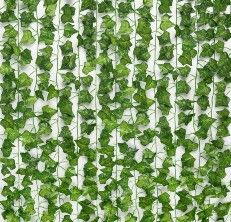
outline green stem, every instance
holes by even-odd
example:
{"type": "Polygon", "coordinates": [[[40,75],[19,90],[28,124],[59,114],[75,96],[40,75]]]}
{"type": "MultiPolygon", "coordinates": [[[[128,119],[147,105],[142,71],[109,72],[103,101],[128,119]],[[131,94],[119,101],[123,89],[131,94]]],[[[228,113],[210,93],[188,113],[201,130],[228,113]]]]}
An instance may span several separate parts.
{"type": "MultiPolygon", "coordinates": [[[[18,0],[17,3],[17,29],[18,27],[17,44],[19,48],[20,46],[20,36],[19,38],[20,30],[20,17],[19,19],[20,13],[20,0],[18,0]]],[[[18,138],[17,141],[17,158],[18,170],[20,167],[20,138],[18,138]]],[[[19,77],[20,71],[20,66],[19,61],[20,57],[18,55],[17,60],[17,78],[19,77]]],[[[19,191],[21,189],[20,182],[20,174],[18,174],[18,187],[19,191]]],[[[18,87],[17,89],[17,104],[18,104],[20,100],[19,96],[18,87]]],[[[17,113],[17,119],[19,119],[20,118],[19,111],[17,113]]],[[[21,205],[21,196],[19,199],[19,208],[21,205]]],[[[18,134],[20,133],[18,127],[18,134]]]]}
{"type": "MultiPolygon", "coordinates": [[[[157,81],[156,70],[156,65],[157,49],[156,51],[157,45],[157,38],[158,20],[158,0],[156,0],[155,3],[155,10],[156,16],[155,25],[154,46],[155,44],[154,56],[153,69],[155,81],[157,81]]],[[[159,194],[158,183],[156,183],[156,199],[157,197],[156,204],[156,216],[155,221],[158,221],[159,207],[159,202],[158,197],[159,199],[159,194]]],[[[154,139],[155,149],[155,174],[157,175],[158,172],[157,167],[157,159],[158,149],[157,142],[157,138],[156,135],[154,139]]],[[[157,124],[157,104],[155,101],[155,109],[154,107],[155,115],[155,128],[157,124]]],[[[154,88],[154,97],[156,94],[156,88],[154,88]]]]}
{"type": "MultiPolygon", "coordinates": [[[[56,51],[57,49],[56,64],[56,85],[57,89],[59,89],[58,82],[59,64],[59,52],[60,34],[60,23],[61,23],[60,19],[61,1],[62,0],[58,0],[58,25],[57,29],[58,35],[57,46],[56,51]]],[[[57,122],[56,120],[57,126],[57,132],[58,148],[57,152],[58,158],[57,175],[57,178],[59,186],[60,187],[59,171],[60,159],[60,154],[59,137],[59,115],[57,111],[57,122]]],[[[60,206],[61,200],[60,193],[58,196],[59,207],[60,206]]],[[[61,213],[59,209],[59,222],[61,221],[61,213]]],[[[58,103],[58,98],[57,100],[57,105],[58,103]]]]}
{"type": "MultiPolygon", "coordinates": [[[[96,151],[96,165],[97,169],[96,176],[97,189],[99,187],[98,172],[99,174],[98,169],[99,169],[98,164],[99,160],[98,159],[98,115],[97,98],[97,91],[98,93],[97,85],[98,83],[97,78],[97,65],[96,65],[95,82],[95,111],[96,117],[95,121],[96,121],[95,131],[95,135],[96,151]]],[[[99,55],[97,54],[99,53],[98,50],[98,0],[96,0],[96,59],[97,59],[99,55]]],[[[98,201],[98,197],[96,201],[97,213],[97,217],[99,216],[98,201]]]]}
{"type": "MultiPolygon", "coordinates": [[[[118,176],[117,173],[118,169],[117,165],[118,151],[118,137],[117,133],[118,135],[118,129],[116,125],[116,136],[115,140],[116,144],[116,161],[115,159],[116,165],[116,200],[117,202],[118,194],[118,189],[117,180],[118,176]]],[[[117,0],[115,0],[115,6],[114,4],[115,11],[114,9],[115,22],[114,35],[116,38],[117,32],[117,23],[118,25],[117,16],[117,0]]],[[[115,47],[114,57],[115,67],[117,64],[117,58],[116,54],[117,52],[117,48],[115,47]]],[[[117,92],[116,87],[116,83],[117,79],[115,79],[115,95],[117,92]]],[[[117,213],[116,211],[117,217],[118,219],[118,206],[117,208],[117,213]]],[[[117,109],[117,106],[115,102],[115,109],[117,109]]],[[[117,123],[117,120],[116,121],[117,123]]]]}

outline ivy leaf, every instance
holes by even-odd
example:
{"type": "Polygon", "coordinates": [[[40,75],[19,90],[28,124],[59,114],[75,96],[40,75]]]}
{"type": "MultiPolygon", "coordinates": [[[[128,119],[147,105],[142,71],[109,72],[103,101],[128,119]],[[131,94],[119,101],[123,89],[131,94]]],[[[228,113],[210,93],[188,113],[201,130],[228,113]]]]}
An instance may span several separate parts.
{"type": "Polygon", "coordinates": [[[68,202],[65,203],[60,206],[60,208],[61,212],[65,213],[72,214],[73,210],[72,208],[72,204],[68,202]]]}
{"type": "Polygon", "coordinates": [[[15,15],[13,10],[9,9],[5,10],[4,12],[0,13],[0,22],[9,22],[16,21],[17,19],[17,17],[15,15]]]}
{"type": "Polygon", "coordinates": [[[36,63],[41,70],[50,71],[50,70],[53,66],[53,65],[50,60],[51,54],[52,56],[52,51],[53,51],[52,47],[48,46],[40,50],[40,51],[42,54],[37,57],[36,62],[36,63]]]}
{"type": "Polygon", "coordinates": [[[144,61],[148,61],[148,60],[150,57],[151,56],[146,45],[145,44],[141,44],[137,46],[136,46],[134,50],[134,54],[137,58],[139,60],[144,61]]]}
{"type": "Polygon", "coordinates": [[[93,62],[85,62],[84,66],[82,72],[83,70],[83,73],[87,75],[88,74],[95,69],[95,63],[93,62]]]}
{"type": "Polygon", "coordinates": [[[129,22],[126,20],[122,20],[121,23],[119,31],[120,34],[126,34],[130,35],[132,32],[133,31],[131,27],[129,22]]]}
{"type": "Polygon", "coordinates": [[[166,88],[162,86],[158,86],[157,89],[157,91],[155,97],[156,97],[158,102],[160,106],[160,110],[164,113],[162,114],[168,114],[170,110],[172,107],[170,100],[170,94],[166,89],[166,88]]]}
{"type": "Polygon", "coordinates": [[[181,141],[182,145],[183,146],[184,146],[187,152],[190,152],[196,150],[198,148],[198,144],[197,143],[192,141],[193,140],[187,139],[185,139],[181,141]]]}
{"type": "Polygon", "coordinates": [[[3,35],[4,38],[15,38],[17,36],[18,32],[11,24],[9,24],[4,27],[5,31],[3,35]]]}
{"type": "Polygon", "coordinates": [[[172,44],[173,45],[163,46],[161,47],[159,56],[159,60],[170,60],[172,59],[174,55],[173,54],[174,45],[172,44]]]}
{"type": "Polygon", "coordinates": [[[137,118],[135,123],[138,125],[145,125],[149,124],[150,121],[148,115],[145,113],[137,113],[137,117],[136,115],[137,118]]]}
{"type": "Polygon", "coordinates": [[[114,11],[114,8],[111,1],[107,0],[106,0],[102,1],[102,2],[98,4],[98,9],[99,13],[106,13],[114,11]]]}
{"type": "Polygon", "coordinates": [[[86,87],[90,87],[91,84],[93,80],[93,77],[91,76],[87,76],[85,77],[81,77],[81,81],[84,86],[86,87]]]}
{"type": "Polygon", "coordinates": [[[81,90],[79,93],[79,102],[80,104],[85,103],[89,103],[93,100],[93,96],[90,94],[88,90],[81,90]]]}
{"type": "Polygon", "coordinates": [[[68,38],[69,38],[74,34],[78,32],[76,31],[78,30],[74,29],[74,25],[70,24],[71,23],[66,23],[64,26],[64,36],[68,38]]]}
{"type": "Polygon", "coordinates": [[[207,82],[202,81],[198,83],[198,88],[196,90],[196,95],[199,96],[205,96],[209,95],[209,94],[211,90],[211,88],[205,83],[207,82]]]}
{"type": "Polygon", "coordinates": [[[179,74],[183,77],[187,77],[189,74],[191,69],[187,64],[186,66],[180,67],[178,68],[179,74]]]}
{"type": "Polygon", "coordinates": [[[170,33],[166,31],[164,31],[163,34],[157,37],[159,41],[160,46],[161,45],[165,45],[171,43],[170,38],[170,33]]]}
{"type": "Polygon", "coordinates": [[[115,78],[119,78],[126,77],[129,75],[129,71],[130,71],[126,66],[122,64],[118,64],[115,69],[115,75],[114,73],[115,77],[115,78]]]}
{"type": "Polygon", "coordinates": [[[118,5],[118,10],[119,14],[121,17],[125,17],[132,11],[132,7],[130,2],[120,2],[118,5]]]}
{"type": "Polygon", "coordinates": [[[173,72],[174,68],[170,63],[165,63],[163,64],[159,64],[159,67],[162,74],[165,75],[169,74],[173,72]]]}
{"type": "Polygon", "coordinates": [[[166,13],[170,13],[171,12],[170,7],[172,5],[172,1],[171,0],[167,0],[165,1],[161,1],[161,3],[159,7],[159,12],[162,14],[166,13]]]}
{"type": "Polygon", "coordinates": [[[125,121],[122,121],[120,125],[120,133],[124,140],[126,141],[130,139],[135,137],[136,135],[140,133],[140,132],[134,125],[130,124],[125,121]]]}
{"type": "Polygon", "coordinates": [[[125,218],[125,222],[136,222],[137,220],[137,218],[133,215],[130,213],[128,214],[127,214],[125,218]]]}
{"type": "Polygon", "coordinates": [[[149,42],[151,39],[151,26],[149,22],[145,19],[143,18],[142,18],[138,19],[137,33],[146,41],[149,42]]]}
{"type": "Polygon", "coordinates": [[[2,149],[3,157],[9,157],[11,153],[14,146],[11,140],[9,139],[5,139],[2,145],[2,149]]]}
{"type": "Polygon", "coordinates": [[[41,116],[42,118],[47,119],[49,120],[57,111],[58,110],[54,109],[51,107],[47,105],[46,105],[42,107],[42,110],[43,114],[41,116]]]}
{"type": "Polygon", "coordinates": [[[30,63],[32,60],[31,51],[28,49],[26,49],[22,51],[20,55],[20,64],[23,66],[30,64],[30,63]]]}
{"type": "Polygon", "coordinates": [[[33,36],[31,31],[29,30],[24,30],[23,35],[20,42],[22,44],[31,44],[35,42],[35,38],[33,36]]]}
{"type": "Polygon", "coordinates": [[[76,187],[74,187],[71,189],[71,193],[70,198],[72,201],[77,201],[80,196],[81,196],[82,193],[83,192],[76,187]]]}
{"type": "Polygon", "coordinates": [[[50,29],[45,27],[43,27],[42,29],[41,27],[39,39],[40,41],[45,43],[47,45],[52,45],[54,40],[54,33],[52,33],[50,29]]]}
{"type": "Polygon", "coordinates": [[[212,56],[214,53],[214,51],[212,47],[207,43],[206,42],[203,46],[202,44],[202,51],[200,55],[202,57],[212,57],[212,56]]]}
{"type": "Polygon", "coordinates": [[[166,14],[167,15],[162,16],[161,20],[160,29],[163,31],[165,31],[170,28],[174,26],[174,25],[170,20],[170,16],[166,14]]]}
{"type": "Polygon", "coordinates": [[[62,96],[61,96],[59,101],[58,104],[58,108],[59,108],[62,115],[62,117],[65,123],[68,125],[70,124],[74,116],[72,110],[72,102],[67,99],[66,97],[62,96]]]}
{"type": "Polygon", "coordinates": [[[226,95],[224,94],[226,93],[218,92],[216,95],[216,101],[215,106],[217,107],[222,106],[227,107],[229,106],[230,98],[226,95]]]}
{"type": "Polygon", "coordinates": [[[32,82],[33,82],[32,78],[30,78],[27,74],[23,72],[23,73],[20,74],[18,78],[18,83],[17,83],[19,88],[23,87],[27,87],[31,86],[32,82]]]}
{"type": "Polygon", "coordinates": [[[176,102],[176,103],[182,111],[192,110],[193,108],[192,103],[194,102],[188,99],[182,99],[177,101],[176,102]]]}
{"type": "Polygon", "coordinates": [[[182,160],[182,167],[194,167],[195,159],[190,153],[186,152],[182,155],[181,162],[182,160]]]}
{"type": "Polygon", "coordinates": [[[21,26],[24,27],[28,27],[31,23],[36,21],[36,17],[35,19],[33,12],[29,11],[25,11],[23,12],[22,12],[20,16],[21,16],[20,21],[21,19],[21,26]]]}
{"type": "Polygon", "coordinates": [[[71,54],[69,55],[65,55],[63,58],[61,69],[67,69],[71,70],[75,68],[76,66],[76,54],[71,54]]]}
{"type": "Polygon", "coordinates": [[[180,95],[178,94],[188,94],[191,88],[190,87],[185,80],[181,80],[177,82],[176,93],[176,94],[180,95]]]}
{"type": "Polygon", "coordinates": [[[75,12],[75,8],[70,6],[69,4],[65,4],[62,8],[63,13],[61,17],[61,19],[62,23],[66,23],[68,22],[72,23],[73,21],[72,17],[74,16],[75,12]]]}
{"type": "Polygon", "coordinates": [[[144,129],[143,135],[139,136],[138,138],[143,146],[145,146],[149,144],[153,141],[153,139],[156,134],[157,133],[153,130],[149,129],[145,130],[144,129]]]}
{"type": "Polygon", "coordinates": [[[55,86],[51,84],[50,86],[49,84],[48,90],[48,94],[47,99],[49,100],[53,98],[58,97],[59,93],[59,92],[56,88],[55,90],[55,86]]]}
{"type": "Polygon", "coordinates": [[[83,0],[82,3],[81,7],[81,11],[88,10],[95,10],[96,8],[96,2],[93,0],[83,0]]]}
{"type": "Polygon", "coordinates": [[[45,10],[46,15],[51,16],[49,17],[54,17],[55,15],[55,13],[57,5],[56,2],[58,1],[54,0],[56,1],[52,2],[48,5],[47,6],[45,10]]]}
{"type": "MultiPolygon", "coordinates": [[[[115,25],[115,21],[108,15],[107,15],[103,17],[103,21],[101,27],[104,29],[108,29],[108,30],[112,29],[115,25]]],[[[112,36],[108,36],[111,40],[111,42],[113,37],[112,36]]]]}
{"type": "Polygon", "coordinates": [[[64,43],[66,44],[61,45],[60,47],[63,55],[66,55],[70,53],[74,53],[73,52],[72,42],[68,40],[64,43]]]}

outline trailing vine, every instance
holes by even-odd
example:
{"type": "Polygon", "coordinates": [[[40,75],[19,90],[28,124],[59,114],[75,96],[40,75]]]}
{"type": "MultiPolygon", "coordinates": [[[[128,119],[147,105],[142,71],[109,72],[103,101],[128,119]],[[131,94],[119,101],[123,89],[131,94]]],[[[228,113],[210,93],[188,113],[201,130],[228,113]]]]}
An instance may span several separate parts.
{"type": "Polygon", "coordinates": [[[74,1],[62,0],[5,0],[0,2],[0,136],[0,164],[1,176],[0,221],[19,222],[27,221],[58,222],[92,221],[159,222],[229,221],[231,219],[230,182],[231,152],[230,117],[231,49],[231,0],[195,0],[191,1],[163,0],[78,0],[74,1]]]}

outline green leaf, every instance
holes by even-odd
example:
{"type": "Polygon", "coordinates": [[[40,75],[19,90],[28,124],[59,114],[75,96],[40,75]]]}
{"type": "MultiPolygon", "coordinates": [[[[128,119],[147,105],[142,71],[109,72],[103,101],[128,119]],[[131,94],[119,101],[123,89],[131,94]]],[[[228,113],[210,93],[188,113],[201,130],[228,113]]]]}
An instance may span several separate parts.
{"type": "Polygon", "coordinates": [[[200,55],[202,57],[212,57],[212,56],[214,53],[214,51],[212,47],[207,43],[206,42],[203,46],[202,44],[202,51],[200,55]]]}
{"type": "Polygon", "coordinates": [[[128,35],[132,33],[133,29],[131,28],[130,23],[126,20],[122,20],[121,23],[119,31],[120,34],[128,34],[128,35]]]}
{"type": "Polygon", "coordinates": [[[130,139],[136,137],[136,135],[140,133],[140,132],[134,125],[130,124],[125,121],[122,121],[120,124],[120,134],[123,138],[125,141],[130,139]]]}
{"type": "Polygon", "coordinates": [[[199,96],[205,96],[209,95],[209,94],[211,90],[211,88],[205,83],[207,82],[202,81],[198,83],[198,86],[196,90],[196,95],[199,96]]]}
{"type": "Polygon", "coordinates": [[[152,32],[150,23],[145,19],[144,18],[140,18],[139,20],[138,18],[138,23],[137,30],[136,30],[139,35],[146,41],[147,41],[147,42],[151,40],[151,34],[152,32]]]}
{"type": "Polygon", "coordinates": [[[159,60],[170,60],[172,59],[174,55],[173,54],[174,45],[173,44],[171,45],[166,46],[166,45],[161,47],[159,55],[159,60]]]}
{"type": "Polygon", "coordinates": [[[27,74],[23,72],[23,73],[20,74],[18,78],[18,83],[17,83],[19,88],[22,87],[27,87],[31,86],[32,82],[33,82],[32,78],[30,78],[27,74]]]}
{"type": "Polygon", "coordinates": [[[43,70],[50,71],[53,66],[53,65],[50,60],[52,53],[53,50],[52,47],[48,46],[40,50],[41,53],[42,54],[38,56],[36,60],[36,63],[41,70],[43,70]]]}
{"type": "Polygon", "coordinates": [[[70,53],[74,53],[73,52],[72,42],[68,40],[64,43],[66,44],[61,45],[60,47],[63,55],[66,55],[70,53]]]}
{"type": "Polygon", "coordinates": [[[33,36],[31,31],[29,30],[24,30],[23,35],[20,42],[22,44],[31,44],[35,42],[35,38],[33,36]]]}
{"type": "Polygon", "coordinates": [[[69,55],[65,55],[63,58],[61,69],[67,69],[71,70],[75,68],[76,66],[76,54],[71,54],[69,55]]]}
{"type": "Polygon", "coordinates": [[[118,64],[115,69],[115,75],[114,73],[115,78],[119,78],[126,77],[129,75],[129,71],[130,71],[126,66],[122,64],[118,64]]]}
{"type": "Polygon", "coordinates": [[[132,6],[130,2],[120,2],[118,5],[118,9],[119,15],[122,17],[126,17],[131,11],[132,13],[132,6]]]}
{"type": "Polygon", "coordinates": [[[61,212],[71,214],[73,211],[71,203],[67,202],[63,204],[60,206],[60,208],[61,212]]]}
{"type": "Polygon", "coordinates": [[[54,40],[54,33],[52,33],[50,29],[45,27],[46,28],[41,28],[40,31],[39,41],[43,42],[47,45],[52,45],[54,40]]]}
{"type": "Polygon", "coordinates": [[[167,15],[162,16],[161,20],[160,29],[163,31],[165,31],[170,28],[174,26],[174,25],[170,20],[170,16],[166,14],[167,15]]]}
{"type": "Polygon", "coordinates": [[[186,81],[187,80],[181,80],[177,82],[176,93],[177,95],[182,94],[188,94],[191,88],[186,81]]]}
{"type": "Polygon", "coordinates": [[[62,117],[65,123],[68,125],[70,124],[74,116],[73,112],[72,111],[72,102],[67,99],[66,97],[62,96],[61,96],[59,101],[58,104],[58,108],[59,108],[62,115],[62,117]]]}
{"type": "Polygon", "coordinates": [[[99,13],[106,13],[114,11],[114,8],[112,2],[109,0],[106,0],[102,1],[102,2],[98,4],[98,9],[99,13]]]}
{"type": "Polygon", "coordinates": [[[3,35],[4,38],[16,38],[16,37],[18,33],[18,31],[10,24],[9,24],[4,27],[5,31],[3,35]]]}
{"type": "Polygon", "coordinates": [[[158,86],[157,89],[157,91],[155,97],[156,97],[158,102],[160,106],[159,107],[161,111],[165,114],[168,114],[170,110],[172,107],[170,100],[170,94],[166,89],[166,88],[162,86],[158,86]]]}
{"type": "Polygon", "coordinates": [[[163,0],[165,1],[161,1],[161,3],[159,7],[159,12],[162,14],[166,13],[170,13],[171,12],[170,7],[172,4],[172,0],[163,0]]]}
{"type": "Polygon", "coordinates": [[[150,57],[151,56],[148,50],[148,49],[147,45],[143,44],[139,44],[141,45],[136,46],[134,50],[134,54],[137,58],[139,60],[144,61],[148,61],[148,60],[150,57]]]}
{"type": "Polygon", "coordinates": [[[20,55],[20,64],[23,66],[30,64],[30,63],[32,60],[31,51],[27,49],[26,49],[22,51],[20,55]]]}
{"type": "Polygon", "coordinates": [[[149,129],[145,130],[144,129],[143,135],[139,136],[138,138],[143,146],[145,146],[149,144],[153,141],[153,139],[156,134],[157,133],[153,130],[149,129]]]}
{"type": "Polygon", "coordinates": [[[69,38],[76,33],[78,32],[76,31],[78,30],[74,29],[74,25],[70,24],[71,23],[66,23],[64,26],[64,36],[68,38],[69,38]]]}
{"type": "Polygon", "coordinates": [[[22,12],[20,16],[21,16],[20,21],[21,19],[21,26],[24,27],[28,27],[31,23],[36,21],[35,17],[34,16],[33,12],[29,11],[25,11],[23,12],[22,12]]]}
{"type": "Polygon", "coordinates": [[[62,23],[66,23],[68,22],[72,23],[73,21],[72,17],[74,16],[75,12],[75,8],[69,5],[70,4],[65,4],[62,8],[63,13],[61,17],[61,19],[62,23]]]}
{"type": "Polygon", "coordinates": [[[164,31],[162,35],[158,36],[159,44],[161,45],[165,45],[171,43],[170,38],[170,33],[166,31],[164,31]]]}
{"type": "Polygon", "coordinates": [[[188,99],[182,99],[177,101],[176,102],[176,103],[182,111],[192,110],[193,108],[192,103],[194,102],[188,99]]]}
{"type": "Polygon", "coordinates": [[[81,7],[81,11],[86,10],[95,10],[96,8],[96,2],[93,0],[83,0],[82,3],[81,7]]]}

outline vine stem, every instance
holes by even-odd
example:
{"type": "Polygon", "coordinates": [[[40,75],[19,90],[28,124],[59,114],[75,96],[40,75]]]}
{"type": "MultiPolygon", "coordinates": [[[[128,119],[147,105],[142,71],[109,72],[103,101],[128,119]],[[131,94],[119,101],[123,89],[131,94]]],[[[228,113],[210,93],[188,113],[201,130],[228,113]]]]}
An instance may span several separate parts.
{"type": "MultiPolygon", "coordinates": [[[[19,17],[20,13],[20,0],[18,0],[17,3],[17,27],[18,31],[17,40],[18,47],[19,47],[20,39],[19,32],[20,34],[20,21],[19,17]]],[[[21,139],[17,138],[17,156],[18,170],[20,167],[20,140],[21,139]]],[[[18,54],[17,61],[18,59],[17,64],[17,78],[19,77],[20,71],[19,59],[20,59],[19,55],[18,54]]],[[[20,182],[20,174],[18,174],[18,187],[19,191],[21,189],[20,182]]],[[[19,96],[18,87],[17,90],[17,103],[19,103],[19,96]]],[[[19,198],[19,208],[21,205],[21,198],[19,198]]],[[[19,120],[19,110],[17,113],[17,117],[19,120]]],[[[18,129],[18,135],[19,133],[19,127],[18,129]]]]}
{"type": "MultiPolygon", "coordinates": [[[[118,151],[118,137],[117,133],[118,135],[118,129],[116,125],[116,134],[115,139],[116,145],[115,149],[116,147],[116,158],[115,156],[116,160],[115,159],[116,163],[116,173],[115,171],[116,175],[116,200],[117,202],[118,194],[118,189],[117,180],[118,176],[117,173],[118,169],[117,165],[118,151]]],[[[115,19],[114,36],[118,35],[117,34],[117,23],[118,25],[117,16],[117,0],[115,0],[114,7],[115,8],[114,13],[115,19]]],[[[117,63],[117,55],[116,57],[117,49],[115,45],[114,59],[115,65],[116,67],[117,63]]],[[[117,92],[116,87],[116,78],[115,81],[115,96],[117,92]]],[[[118,206],[117,208],[117,213],[116,211],[117,217],[118,218],[118,206]]],[[[117,109],[117,105],[115,101],[115,109],[117,109]]],[[[117,120],[116,118],[116,122],[117,124],[117,120]]],[[[116,220],[118,221],[118,219],[116,220]]]]}
{"type": "MultiPolygon", "coordinates": [[[[196,99],[196,92],[197,86],[196,88],[197,84],[198,70],[199,57],[198,52],[199,54],[199,43],[197,40],[197,49],[196,66],[196,73],[194,83],[194,90],[193,101],[197,100],[196,99]]],[[[200,158],[201,156],[200,144],[200,140],[198,140],[198,163],[197,176],[199,176],[199,170],[201,162],[200,158]]],[[[195,119],[195,101],[193,104],[193,124],[194,132],[196,132],[195,123],[194,125],[195,119]]],[[[198,29],[198,23],[197,21],[198,17],[198,13],[196,9],[196,32],[198,29]]],[[[197,6],[197,0],[195,2],[195,6],[197,6]]],[[[195,196],[197,193],[196,188],[195,190],[195,196]]]]}
{"type": "MultiPolygon", "coordinates": [[[[57,89],[59,89],[58,82],[59,63],[59,51],[60,33],[60,16],[61,4],[61,0],[58,0],[58,24],[57,31],[58,35],[57,46],[56,51],[57,49],[56,62],[56,85],[57,89]]],[[[58,158],[57,177],[57,178],[59,186],[60,186],[59,173],[60,157],[60,153],[59,138],[59,115],[57,111],[57,121],[56,119],[57,127],[57,132],[58,148],[57,152],[58,158]]],[[[61,202],[60,194],[58,196],[59,207],[61,202]]],[[[59,209],[59,216],[58,214],[59,220],[59,222],[61,221],[61,214],[59,209]]],[[[57,100],[57,105],[58,103],[58,98],[57,100]]]]}
{"type": "MultiPolygon", "coordinates": [[[[36,7],[36,29],[37,41],[36,54],[36,58],[38,57],[39,43],[39,34],[38,17],[38,10],[36,7]]],[[[37,207],[38,218],[40,222],[40,212],[39,207],[40,203],[39,192],[38,180],[36,180],[37,197],[38,206],[37,207]]],[[[34,92],[36,89],[37,85],[38,71],[36,63],[35,66],[35,81],[34,92]]],[[[36,130],[34,118],[33,119],[33,126],[36,133],[36,130]]],[[[36,154],[37,158],[39,158],[38,149],[36,149],[36,154]]],[[[35,114],[35,107],[33,104],[33,111],[35,114]]],[[[38,167],[37,168],[38,170],[38,167]]]]}
{"type": "MultiPolygon", "coordinates": [[[[174,143],[176,143],[176,137],[175,132],[177,128],[177,106],[175,102],[174,104],[174,143]]],[[[176,42],[175,51],[176,55],[175,56],[175,65],[177,70],[178,66],[178,55],[177,57],[178,53],[177,52],[178,48],[177,50],[178,43],[177,34],[176,36],[176,42]]],[[[178,15],[177,0],[176,0],[175,13],[175,25],[179,24],[178,23],[178,17],[177,17],[178,15]]],[[[176,192],[175,190],[174,199],[175,204],[174,209],[174,213],[175,219],[174,217],[175,221],[176,221],[177,216],[176,209],[177,202],[176,201],[176,192]]],[[[174,164],[175,166],[175,180],[177,176],[176,157],[176,150],[175,152],[174,164]]],[[[177,97],[177,80],[176,78],[175,83],[176,88],[175,93],[175,100],[177,97]]]]}
{"type": "MultiPolygon", "coordinates": [[[[137,212],[138,220],[139,222],[140,218],[139,211],[137,204],[137,201],[138,195],[136,183],[137,182],[136,177],[136,170],[134,170],[133,173],[134,173],[135,191],[135,207],[137,212]]],[[[134,48],[136,48],[136,41],[137,37],[136,28],[137,27],[136,20],[136,5],[134,0],[133,4],[134,10],[133,12],[134,20],[135,33],[134,38],[134,48]]],[[[135,68],[136,62],[136,57],[134,53],[133,54],[133,67],[132,82],[133,82],[136,70],[136,66],[135,68]]],[[[130,109],[130,113],[133,124],[134,124],[134,121],[131,108],[130,109]]],[[[134,145],[136,149],[137,145],[136,147],[136,141],[134,137],[134,145]]],[[[131,101],[133,104],[133,98],[131,95],[131,101]]]]}
{"type": "MultiPolygon", "coordinates": [[[[156,51],[157,47],[157,38],[158,20],[158,0],[156,0],[155,3],[155,11],[156,15],[154,37],[154,56],[153,69],[155,81],[157,81],[156,72],[156,59],[157,55],[156,51]]],[[[159,207],[159,199],[158,201],[159,193],[158,185],[156,182],[156,195],[157,199],[156,206],[156,216],[155,221],[158,221],[159,207]]],[[[157,157],[158,149],[157,142],[157,138],[156,135],[154,139],[155,149],[155,172],[156,176],[158,172],[157,169],[157,157]]],[[[157,124],[157,105],[155,101],[155,109],[154,107],[155,115],[155,128],[157,124]]],[[[156,94],[156,88],[154,88],[154,97],[156,94]]]]}
{"type": "MultiPolygon", "coordinates": [[[[215,86],[215,79],[213,75],[212,80],[212,90],[211,105],[211,119],[213,116],[213,112],[214,100],[215,86]]],[[[211,138],[213,141],[213,134],[211,126],[210,129],[211,138]]],[[[214,51],[214,61],[216,58],[216,51],[214,51]]],[[[214,45],[216,40],[215,39],[215,35],[213,39],[213,43],[214,45]]],[[[213,10],[214,12],[214,7],[213,10]]]]}
{"type": "MultiPolygon", "coordinates": [[[[95,111],[96,115],[95,119],[96,123],[95,130],[95,136],[96,154],[96,166],[97,170],[96,175],[96,181],[97,187],[99,187],[98,170],[99,172],[98,161],[99,163],[98,156],[98,115],[97,98],[97,94],[98,90],[97,85],[98,84],[97,77],[97,66],[96,64],[95,81],[95,111]]],[[[98,0],[96,0],[96,59],[97,59],[99,55],[98,44],[98,20],[99,22],[98,15],[98,0]]],[[[97,216],[98,217],[99,217],[99,213],[98,198],[96,198],[97,216]]]]}
{"type": "MultiPolygon", "coordinates": [[[[77,109],[76,118],[76,122],[77,128],[76,126],[77,139],[78,141],[79,135],[79,114],[78,116],[79,109],[78,92],[80,90],[77,90],[77,97],[76,95],[77,101],[77,109]]],[[[79,162],[78,164],[79,158],[78,160],[79,154],[79,149],[77,145],[77,161],[76,165],[77,169],[76,168],[77,172],[76,180],[77,184],[76,185],[78,189],[79,179],[79,162]]],[[[80,30],[80,19],[81,1],[78,1],[78,11],[77,30],[80,30]]],[[[79,46],[77,47],[78,57],[78,79],[80,82],[80,53],[79,46]]],[[[77,203],[76,209],[77,211],[77,218],[76,218],[78,222],[78,215],[79,211],[78,202],[77,203]]]]}

